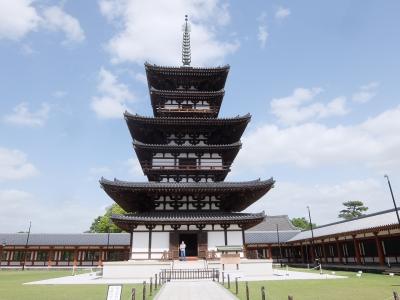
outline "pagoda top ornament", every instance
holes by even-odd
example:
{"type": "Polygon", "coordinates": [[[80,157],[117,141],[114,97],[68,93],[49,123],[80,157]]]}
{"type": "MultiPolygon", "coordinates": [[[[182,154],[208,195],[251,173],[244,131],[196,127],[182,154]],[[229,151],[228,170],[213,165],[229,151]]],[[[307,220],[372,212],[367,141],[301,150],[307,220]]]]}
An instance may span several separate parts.
{"type": "Polygon", "coordinates": [[[191,56],[190,37],[190,32],[191,30],[190,25],[188,22],[188,17],[189,16],[185,15],[185,22],[182,27],[183,27],[183,32],[182,51],[182,60],[183,66],[190,66],[191,60],[191,56]]]}

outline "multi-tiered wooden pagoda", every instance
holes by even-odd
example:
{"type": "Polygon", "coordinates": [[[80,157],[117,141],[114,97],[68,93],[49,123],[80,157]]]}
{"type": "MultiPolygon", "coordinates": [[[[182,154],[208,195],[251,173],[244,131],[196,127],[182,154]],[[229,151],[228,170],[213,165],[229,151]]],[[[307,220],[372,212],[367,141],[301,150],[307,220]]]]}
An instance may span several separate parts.
{"type": "Polygon", "coordinates": [[[183,67],[168,67],[145,64],[149,90],[154,117],[144,117],[126,112],[124,116],[133,140],[133,145],[144,173],[150,182],[130,182],[117,180],[111,181],[101,178],[101,185],[108,195],[129,214],[112,216],[113,222],[122,229],[131,233],[131,259],[142,259],[177,258],[180,241],[184,240],[187,246],[185,255],[192,256],[205,257],[219,245],[244,245],[244,230],[257,224],[265,218],[264,213],[240,213],[256,201],[271,189],[274,183],[273,179],[242,182],[224,182],[232,163],[241,147],[240,139],[250,119],[249,114],[232,118],[217,118],[224,95],[224,87],[229,70],[229,66],[210,68],[191,67],[189,25],[186,18],[184,26],[182,58],[183,67]]]}

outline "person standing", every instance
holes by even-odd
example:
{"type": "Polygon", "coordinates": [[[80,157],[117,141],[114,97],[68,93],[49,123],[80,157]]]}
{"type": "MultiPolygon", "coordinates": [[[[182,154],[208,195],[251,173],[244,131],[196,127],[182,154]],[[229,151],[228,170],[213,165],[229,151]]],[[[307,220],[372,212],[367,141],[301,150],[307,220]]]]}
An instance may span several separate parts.
{"type": "Polygon", "coordinates": [[[186,256],[185,252],[186,248],[186,245],[184,241],[182,241],[179,247],[180,249],[180,255],[182,260],[186,260],[186,259],[185,255],[186,256]]]}

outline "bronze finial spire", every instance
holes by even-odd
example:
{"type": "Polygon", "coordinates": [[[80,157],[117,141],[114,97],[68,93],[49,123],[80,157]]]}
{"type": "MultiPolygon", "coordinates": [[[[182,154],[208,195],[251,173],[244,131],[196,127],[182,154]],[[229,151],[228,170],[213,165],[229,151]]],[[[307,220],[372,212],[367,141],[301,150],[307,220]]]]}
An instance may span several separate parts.
{"type": "Polygon", "coordinates": [[[183,26],[183,33],[182,52],[182,60],[183,66],[190,66],[191,61],[191,57],[190,38],[190,25],[188,22],[188,17],[189,16],[185,15],[185,23],[183,26]]]}

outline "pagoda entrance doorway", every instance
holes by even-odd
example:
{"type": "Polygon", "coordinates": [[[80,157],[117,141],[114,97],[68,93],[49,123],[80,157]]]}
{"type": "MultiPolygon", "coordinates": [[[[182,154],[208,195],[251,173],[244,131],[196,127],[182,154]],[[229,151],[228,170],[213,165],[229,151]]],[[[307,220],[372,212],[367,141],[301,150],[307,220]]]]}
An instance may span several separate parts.
{"type": "Polygon", "coordinates": [[[179,234],[179,246],[183,240],[186,245],[186,256],[189,257],[197,257],[198,255],[198,237],[197,233],[181,233],[183,234],[179,234]]]}

